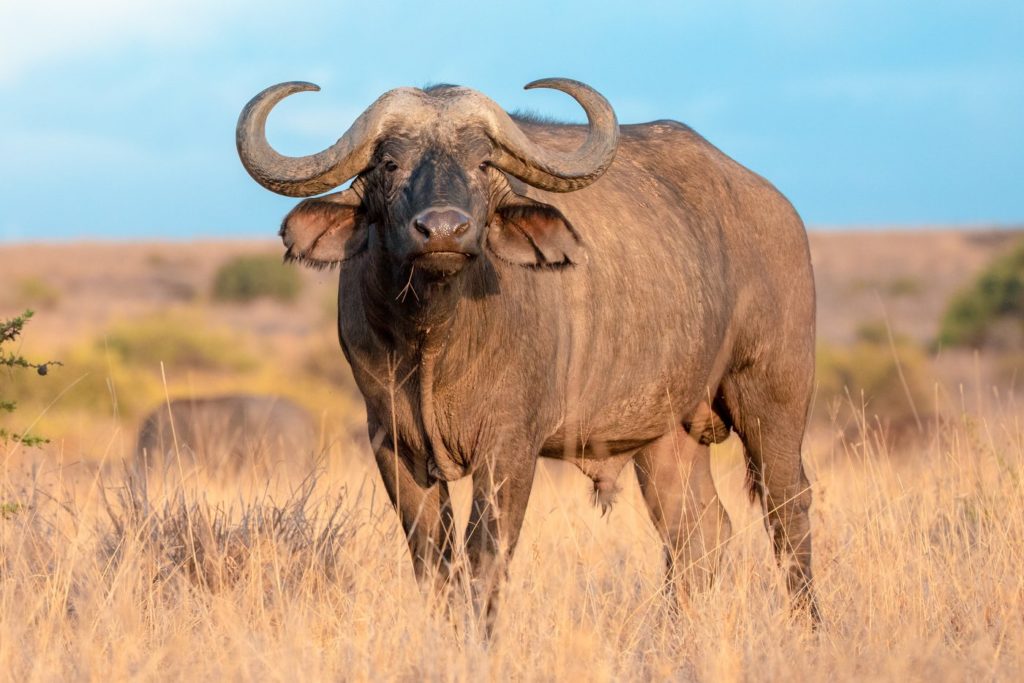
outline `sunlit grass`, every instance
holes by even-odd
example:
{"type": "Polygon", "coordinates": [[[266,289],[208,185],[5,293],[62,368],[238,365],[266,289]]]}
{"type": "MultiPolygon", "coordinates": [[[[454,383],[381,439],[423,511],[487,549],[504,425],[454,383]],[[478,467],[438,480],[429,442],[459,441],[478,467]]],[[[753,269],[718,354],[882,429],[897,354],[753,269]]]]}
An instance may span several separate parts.
{"type": "MultiPolygon", "coordinates": [[[[816,633],[791,616],[759,516],[742,491],[742,465],[734,440],[715,451],[715,474],[734,522],[724,569],[714,586],[670,611],[661,590],[660,549],[631,478],[610,517],[602,519],[589,501],[587,480],[561,464],[542,466],[492,643],[483,641],[472,613],[456,595],[449,610],[433,609],[414,581],[404,544],[369,458],[356,447],[335,447],[312,478],[213,479],[197,469],[180,484],[128,479],[119,465],[62,463],[16,446],[6,450],[0,490],[0,663],[13,679],[147,678],[196,679],[583,679],[806,680],[843,679],[933,680],[1018,679],[1024,665],[1024,432],[1014,413],[992,408],[989,415],[963,415],[930,444],[910,452],[886,453],[865,439],[832,456],[812,445],[806,455],[814,481],[815,571],[824,624],[816,633]]],[[[465,508],[465,484],[458,484],[455,501],[465,508]]]]}
{"type": "Polygon", "coordinates": [[[51,346],[32,346],[35,354],[61,360],[63,365],[42,378],[30,373],[7,373],[3,378],[5,389],[19,398],[19,420],[32,419],[34,429],[55,441],[48,452],[61,451],[84,461],[120,459],[131,454],[139,420],[169,398],[184,398],[243,393],[287,397],[307,408],[331,437],[363,433],[362,404],[333,334],[322,330],[307,338],[300,349],[272,345],[252,334],[245,334],[218,323],[214,314],[200,306],[177,306],[164,312],[120,320],[96,335],[51,346]]]}
{"type": "MultiPolygon", "coordinates": [[[[885,328],[864,327],[851,347],[822,347],[812,432],[804,453],[813,486],[814,567],[824,624],[816,633],[791,614],[759,513],[743,488],[744,468],[735,437],[714,450],[714,474],[733,522],[722,571],[711,589],[671,608],[663,593],[662,551],[628,467],[615,509],[604,519],[591,503],[592,484],[567,464],[542,463],[492,643],[485,641],[473,612],[459,593],[439,608],[417,586],[403,538],[364,442],[362,405],[336,344],[333,291],[317,299],[310,328],[278,335],[254,333],[237,318],[273,331],[280,312],[264,300],[237,310],[200,301],[163,307],[159,315],[128,315],[78,338],[53,337],[48,347],[31,339],[33,354],[65,362],[46,377],[26,374],[2,378],[19,401],[18,423],[54,440],[40,451],[9,443],[0,453],[0,665],[8,679],[529,680],[1019,680],[1024,672],[1024,431],[1012,393],[986,389],[979,369],[974,384],[936,384],[937,358],[885,328]],[[207,469],[201,461],[175,463],[175,476],[129,474],[138,419],[168,398],[236,393],[284,394],[318,417],[326,450],[315,471],[245,469],[236,477],[207,469]],[[895,447],[888,429],[909,415],[926,427],[895,447]]],[[[1000,380],[1019,372],[1014,355],[966,358],[970,366],[1007,364],[1000,380]]],[[[467,482],[457,482],[454,493],[461,521],[467,517],[467,482]]]]}

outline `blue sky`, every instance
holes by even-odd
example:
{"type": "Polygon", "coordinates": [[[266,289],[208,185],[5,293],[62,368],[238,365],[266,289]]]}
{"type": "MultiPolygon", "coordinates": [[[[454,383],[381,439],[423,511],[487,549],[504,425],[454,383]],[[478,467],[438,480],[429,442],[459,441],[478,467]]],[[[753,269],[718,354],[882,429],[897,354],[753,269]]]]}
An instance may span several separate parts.
{"type": "Polygon", "coordinates": [[[580,111],[561,93],[520,90],[536,77],[567,76],[588,82],[608,96],[624,123],[671,117],[687,122],[734,158],[770,179],[792,200],[810,226],[1024,223],[1024,1],[928,2],[594,2],[289,2],[174,0],[0,0],[0,240],[271,235],[294,200],[273,195],[251,182],[237,160],[232,132],[239,110],[251,96],[268,85],[285,80],[312,80],[324,91],[292,97],[275,111],[269,126],[270,139],[283,153],[308,154],[331,144],[369,103],[388,88],[442,81],[477,87],[503,105],[576,119],[580,111]]]}

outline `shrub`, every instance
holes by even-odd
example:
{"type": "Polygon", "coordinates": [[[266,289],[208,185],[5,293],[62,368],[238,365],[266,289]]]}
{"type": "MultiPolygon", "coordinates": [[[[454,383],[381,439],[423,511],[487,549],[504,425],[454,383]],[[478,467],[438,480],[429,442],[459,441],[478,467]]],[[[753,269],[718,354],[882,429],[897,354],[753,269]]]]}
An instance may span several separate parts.
{"type": "Polygon", "coordinates": [[[165,399],[165,386],[159,363],[164,363],[168,387],[171,392],[189,390],[194,380],[220,391],[222,384],[240,376],[248,376],[259,364],[246,342],[231,332],[211,326],[202,316],[188,311],[173,310],[165,314],[140,317],[115,324],[102,335],[65,348],[61,352],[69,383],[60,385],[30,381],[27,377],[12,377],[10,387],[33,410],[48,410],[46,423],[50,432],[63,417],[82,412],[92,414],[113,412],[117,417],[135,417],[165,399]],[[46,408],[59,397],[59,404],[46,408]]]}
{"type": "Polygon", "coordinates": [[[285,302],[293,301],[298,295],[301,289],[301,277],[295,268],[291,268],[283,264],[280,256],[269,255],[245,255],[234,257],[223,264],[216,273],[213,288],[213,296],[214,300],[237,302],[248,302],[259,298],[266,297],[285,302]]]}
{"type": "Polygon", "coordinates": [[[44,309],[53,309],[60,300],[60,292],[53,285],[35,276],[22,279],[17,284],[15,290],[15,297],[20,306],[44,309]]]}
{"type": "Polygon", "coordinates": [[[924,284],[917,278],[910,276],[901,276],[886,280],[880,280],[861,278],[854,280],[848,287],[848,293],[859,295],[865,293],[876,292],[888,298],[913,297],[921,295],[925,289],[924,284]]]}
{"type": "Polygon", "coordinates": [[[349,364],[345,358],[334,335],[328,335],[311,342],[301,366],[302,373],[311,378],[328,383],[335,388],[341,389],[354,396],[358,396],[358,390],[349,364]]]}
{"type": "Polygon", "coordinates": [[[1024,240],[1009,251],[997,257],[970,286],[953,297],[941,322],[938,342],[944,345],[981,347],[1012,348],[1020,344],[1024,335],[1024,240]]]}
{"type": "Polygon", "coordinates": [[[884,291],[889,297],[915,297],[921,295],[925,290],[924,284],[918,279],[911,276],[901,276],[893,279],[886,283],[884,291]]]}
{"type": "Polygon", "coordinates": [[[896,421],[913,416],[913,410],[927,410],[931,405],[927,368],[927,359],[923,350],[909,339],[897,336],[890,345],[889,334],[883,324],[863,324],[858,331],[858,340],[848,348],[819,343],[817,362],[818,404],[834,408],[838,405],[859,411],[863,399],[868,417],[878,415],[889,421],[896,421]]]}
{"type": "Polygon", "coordinates": [[[139,366],[150,369],[162,363],[177,370],[188,369],[208,371],[250,369],[254,361],[231,334],[210,327],[198,316],[178,313],[148,316],[115,325],[99,343],[100,349],[112,352],[122,364],[139,366]]]}
{"type": "MultiPolygon", "coordinates": [[[[15,369],[35,369],[38,375],[43,376],[47,375],[49,366],[61,364],[58,362],[34,363],[26,359],[18,352],[9,350],[5,347],[17,340],[23,330],[24,326],[33,315],[32,310],[27,310],[20,316],[0,321],[0,368],[15,369]]],[[[48,441],[43,438],[26,432],[15,433],[0,427],[0,442],[16,441],[30,446],[39,445],[48,441]]],[[[17,407],[17,402],[0,397],[0,413],[13,413],[17,407]]]]}

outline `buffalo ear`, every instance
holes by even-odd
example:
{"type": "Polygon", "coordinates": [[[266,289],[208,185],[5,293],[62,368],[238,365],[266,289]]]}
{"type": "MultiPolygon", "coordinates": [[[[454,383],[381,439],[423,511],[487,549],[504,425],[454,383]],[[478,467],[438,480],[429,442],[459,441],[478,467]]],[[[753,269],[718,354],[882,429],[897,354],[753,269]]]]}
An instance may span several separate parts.
{"type": "Polygon", "coordinates": [[[586,256],[581,239],[567,219],[557,208],[517,194],[510,194],[496,209],[488,230],[488,247],[500,258],[511,263],[526,266],[562,267],[585,262],[586,256]]]}
{"type": "Polygon", "coordinates": [[[362,219],[361,198],[357,192],[351,188],[334,194],[303,200],[285,218],[279,233],[286,248],[285,261],[295,260],[313,267],[324,267],[336,264],[353,257],[366,249],[368,231],[362,219]]]}

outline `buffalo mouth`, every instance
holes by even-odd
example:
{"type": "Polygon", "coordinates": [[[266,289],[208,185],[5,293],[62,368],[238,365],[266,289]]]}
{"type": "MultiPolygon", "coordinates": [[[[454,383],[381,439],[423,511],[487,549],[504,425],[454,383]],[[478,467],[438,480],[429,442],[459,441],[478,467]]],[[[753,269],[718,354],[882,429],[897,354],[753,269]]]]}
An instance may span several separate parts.
{"type": "Polygon", "coordinates": [[[474,254],[458,251],[427,251],[416,255],[413,259],[413,263],[419,269],[440,276],[448,276],[457,273],[473,258],[474,254]]]}

